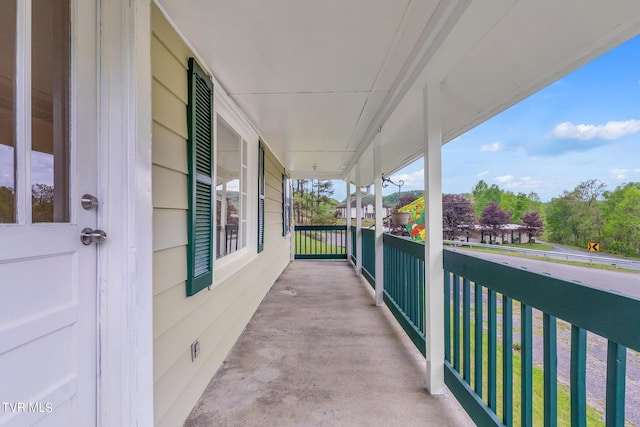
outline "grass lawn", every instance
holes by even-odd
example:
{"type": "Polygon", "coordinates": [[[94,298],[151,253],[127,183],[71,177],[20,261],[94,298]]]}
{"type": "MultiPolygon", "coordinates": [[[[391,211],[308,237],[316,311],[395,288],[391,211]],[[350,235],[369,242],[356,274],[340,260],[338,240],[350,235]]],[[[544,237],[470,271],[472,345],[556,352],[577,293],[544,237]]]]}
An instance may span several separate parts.
{"type": "MultiPolygon", "coordinates": [[[[513,426],[521,426],[521,362],[520,343],[514,340],[513,359],[513,381],[512,385],[513,395],[513,426]]],[[[544,373],[542,368],[534,365],[532,371],[533,396],[532,400],[533,418],[533,425],[542,425],[544,418],[544,373]]],[[[570,387],[559,383],[557,387],[558,403],[557,401],[558,426],[571,426],[570,387]]],[[[503,358],[503,348],[502,339],[498,335],[496,349],[496,363],[497,371],[496,375],[497,415],[502,420],[503,402],[503,372],[502,368],[503,358]]],[[[483,368],[482,372],[483,376],[483,400],[488,403],[488,336],[486,327],[483,334],[483,368]]],[[[587,426],[604,426],[603,414],[595,408],[587,404],[587,426]]],[[[471,359],[471,384],[474,384],[476,374],[474,367],[473,359],[475,352],[475,336],[474,332],[475,322],[471,321],[471,350],[470,355],[471,359]]],[[[460,345],[460,362],[463,367],[463,341],[461,336],[460,345]]],[[[451,309],[452,314],[451,337],[451,343],[453,343],[453,305],[451,309]]],[[[515,309],[519,304],[514,304],[514,314],[520,311],[515,309]]],[[[502,306],[498,299],[498,312],[502,306]]],[[[462,321],[459,329],[462,331],[462,321]]]]}
{"type": "Polygon", "coordinates": [[[298,232],[295,237],[296,254],[312,255],[333,254],[346,254],[346,250],[345,247],[337,246],[326,242],[322,239],[321,235],[317,235],[312,232],[308,232],[304,233],[298,232]]]}

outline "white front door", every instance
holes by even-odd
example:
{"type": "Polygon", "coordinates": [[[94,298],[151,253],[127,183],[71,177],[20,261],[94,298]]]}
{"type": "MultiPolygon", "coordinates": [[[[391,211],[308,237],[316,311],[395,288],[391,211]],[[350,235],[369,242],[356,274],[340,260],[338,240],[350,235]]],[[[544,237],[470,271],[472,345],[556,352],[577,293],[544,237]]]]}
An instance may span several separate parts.
{"type": "Polygon", "coordinates": [[[97,229],[97,210],[104,207],[82,208],[81,199],[84,194],[97,195],[97,125],[96,50],[97,24],[95,2],[82,0],[0,0],[0,426],[26,425],[91,426],[96,424],[97,344],[97,244],[84,245],[79,237],[84,228],[97,229]]]}

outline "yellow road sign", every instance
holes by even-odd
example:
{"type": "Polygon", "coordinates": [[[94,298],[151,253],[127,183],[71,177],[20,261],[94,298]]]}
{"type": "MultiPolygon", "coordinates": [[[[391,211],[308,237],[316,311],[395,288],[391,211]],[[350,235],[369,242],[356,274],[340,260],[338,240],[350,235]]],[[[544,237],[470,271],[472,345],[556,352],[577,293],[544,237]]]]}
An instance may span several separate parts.
{"type": "Polygon", "coordinates": [[[587,248],[590,251],[600,251],[600,244],[598,243],[593,242],[589,242],[587,248]]]}

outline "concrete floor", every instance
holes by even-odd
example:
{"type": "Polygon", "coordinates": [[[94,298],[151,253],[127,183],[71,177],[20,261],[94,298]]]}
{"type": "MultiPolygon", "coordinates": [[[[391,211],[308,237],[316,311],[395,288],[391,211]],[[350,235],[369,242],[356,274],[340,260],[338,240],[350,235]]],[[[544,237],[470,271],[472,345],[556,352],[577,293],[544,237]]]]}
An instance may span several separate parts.
{"type": "Polygon", "coordinates": [[[386,307],[374,307],[372,289],[357,276],[351,266],[345,262],[294,261],[284,272],[267,295],[245,330],[186,421],[185,426],[462,426],[474,425],[449,392],[439,396],[430,396],[425,389],[424,359],[404,334],[386,307]]]}

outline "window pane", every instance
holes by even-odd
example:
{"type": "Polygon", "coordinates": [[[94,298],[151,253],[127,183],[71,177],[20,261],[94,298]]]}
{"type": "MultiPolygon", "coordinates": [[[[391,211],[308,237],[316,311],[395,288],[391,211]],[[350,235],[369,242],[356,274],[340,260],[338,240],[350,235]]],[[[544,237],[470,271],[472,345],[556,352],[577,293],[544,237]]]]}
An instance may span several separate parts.
{"type": "Polygon", "coordinates": [[[244,217],[242,192],[246,181],[242,172],[241,139],[225,121],[218,117],[217,134],[217,151],[216,155],[217,165],[217,186],[216,190],[217,202],[217,256],[221,257],[241,249],[245,244],[243,237],[243,228],[241,224],[244,217]]]}
{"type": "Polygon", "coordinates": [[[70,21],[68,0],[33,0],[32,7],[32,150],[31,158],[32,206],[33,222],[69,222],[69,111],[70,21]]]}
{"type": "Polygon", "coordinates": [[[15,90],[16,26],[16,15],[15,0],[0,0],[0,50],[0,223],[15,223],[15,217],[15,105],[14,94],[15,90]]]}

